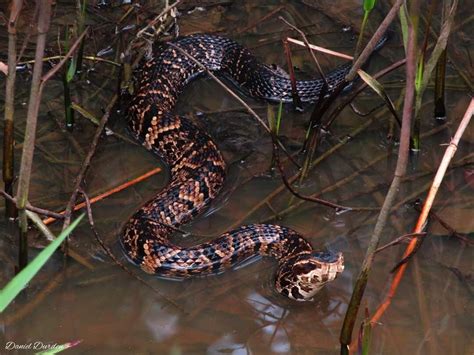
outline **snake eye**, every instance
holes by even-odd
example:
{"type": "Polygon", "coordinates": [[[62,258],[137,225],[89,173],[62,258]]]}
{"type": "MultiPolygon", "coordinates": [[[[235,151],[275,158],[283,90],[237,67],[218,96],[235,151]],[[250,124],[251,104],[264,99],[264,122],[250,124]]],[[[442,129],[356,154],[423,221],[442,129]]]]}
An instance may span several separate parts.
{"type": "Polygon", "coordinates": [[[328,263],[332,263],[337,262],[340,256],[339,253],[335,253],[328,251],[316,251],[311,254],[314,258],[321,262],[328,263]]]}

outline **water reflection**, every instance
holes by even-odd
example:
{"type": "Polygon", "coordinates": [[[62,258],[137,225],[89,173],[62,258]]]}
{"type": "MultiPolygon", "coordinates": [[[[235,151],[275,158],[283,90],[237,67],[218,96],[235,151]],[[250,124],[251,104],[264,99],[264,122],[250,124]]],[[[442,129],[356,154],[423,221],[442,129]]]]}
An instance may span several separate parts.
{"type": "MultiPolygon", "coordinates": [[[[288,353],[291,349],[291,345],[289,337],[285,327],[285,319],[289,312],[285,309],[273,303],[268,299],[253,291],[247,298],[247,302],[256,310],[256,321],[261,327],[258,331],[264,336],[261,336],[262,340],[266,343],[271,350],[276,353],[288,353]]],[[[254,335],[258,337],[259,333],[254,335]]]]}
{"type": "Polygon", "coordinates": [[[250,353],[245,344],[240,343],[236,341],[235,336],[231,334],[226,334],[214,342],[208,347],[207,352],[210,354],[224,353],[228,353],[234,355],[246,355],[250,353]]]}
{"type": "Polygon", "coordinates": [[[155,302],[150,302],[145,309],[143,318],[149,331],[153,338],[156,342],[160,342],[174,335],[177,331],[178,326],[179,316],[170,312],[167,308],[164,308],[162,304],[155,302]]]}

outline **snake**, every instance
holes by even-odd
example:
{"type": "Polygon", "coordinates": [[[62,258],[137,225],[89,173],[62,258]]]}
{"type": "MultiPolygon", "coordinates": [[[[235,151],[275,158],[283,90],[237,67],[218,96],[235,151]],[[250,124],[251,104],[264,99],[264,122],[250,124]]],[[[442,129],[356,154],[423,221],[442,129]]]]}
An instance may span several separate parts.
{"type": "MultiPolygon", "coordinates": [[[[220,151],[210,136],[188,118],[173,113],[179,96],[190,82],[196,78],[210,72],[226,77],[250,97],[270,101],[292,102],[292,84],[289,77],[273,66],[264,64],[246,48],[230,38],[208,34],[196,34],[183,37],[164,43],[154,43],[150,52],[135,69],[133,75],[133,93],[129,100],[125,113],[132,136],[146,148],[162,160],[169,170],[170,178],[167,186],[139,208],[126,223],[120,236],[120,242],[127,258],[144,271],[164,278],[177,279],[218,274],[259,257],[272,257],[278,264],[275,276],[275,288],[278,293],[296,301],[309,301],[329,282],[334,280],[344,269],[344,258],[341,252],[315,250],[305,237],[287,227],[270,224],[249,224],[229,231],[209,241],[188,247],[183,247],[170,241],[170,237],[209,206],[219,193],[225,181],[226,164],[220,151]]],[[[321,79],[296,81],[297,94],[303,103],[312,103],[318,101],[325,82],[321,79]]],[[[328,92],[342,84],[351,67],[349,63],[337,67],[325,76],[328,92]]]]}

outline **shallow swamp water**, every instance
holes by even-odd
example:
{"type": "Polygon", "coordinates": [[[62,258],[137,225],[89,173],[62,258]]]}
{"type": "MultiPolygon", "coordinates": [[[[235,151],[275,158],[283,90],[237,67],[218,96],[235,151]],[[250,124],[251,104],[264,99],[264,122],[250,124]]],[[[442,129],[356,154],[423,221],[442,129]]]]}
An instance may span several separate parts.
{"type": "MultiPolygon", "coordinates": [[[[274,262],[266,259],[214,276],[177,282],[149,277],[127,262],[118,243],[118,236],[128,217],[167,183],[166,167],[158,174],[92,205],[97,232],[116,257],[159,292],[151,290],[118,267],[102,250],[85,220],[73,233],[69,245],[86,260],[89,267],[56,253],[32,282],[26,292],[0,316],[0,353],[28,353],[32,350],[5,350],[6,342],[56,344],[79,340],[83,342],[66,352],[73,354],[291,354],[330,354],[339,353],[339,335],[343,319],[378,213],[394,171],[398,146],[387,141],[391,117],[387,109],[379,108],[381,100],[367,89],[353,102],[359,111],[372,113],[362,117],[346,106],[323,140],[316,155],[324,157],[296,187],[306,194],[320,193],[321,198],[364,210],[339,214],[324,206],[296,200],[284,189],[279,175],[272,168],[271,138],[240,104],[208,77],[191,83],[179,100],[177,112],[194,118],[212,135],[227,160],[230,172],[223,192],[207,213],[184,227],[191,234],[175,238],[186,245],[202,242],[244,223],[271,222],[289,226],[307,237],[315,247],[343,251],[346,271],[319,294],[314,302],[299,304],[277,295],[273,287],[274,262]]],[[[390,308],[373,330],[371,350],[377,354],[470,354],[474,352],[472,235],[474,231],[473,127],[472,123],[464,136],[435,202],[434,211],[455,233],[446,229],[435,218],[430,219],[427,237],[410,265],[390,308]]],[[[296,38],[278,18],[279,14],[304,30],[310,41],[351,55],[356,41],[349,27],[358,28],[363,13],[357,1],[337,1],[326,4],[308,1],[209,1],[196,7],[184,1],[178,21],[181,35],[198,32],[217,32],[243,43],[265,62],[287,68],[281,40],[287,33],[296,38]]],[[[427,90],[422,111],[422,150],[410,158],[409,171],[383,235],[383,244],[412,231],[418,216],[414,201],[424,198],[444,152],[472,95],[473,70],[472,57],[474,48],[468,34],[473,32],[472,11],[467,1],[461,1],[448,51],[447,88],[447,119],[443,124],[433,119],[433,86],[427,90]]],[[[71,134],[64,129],[63,85],[59,75],[49,82],[40,109],[30,201],[33,205],[61,212],[69,199],[75,179],[97,126],[76,113],[76,126],[71,134]]],[[[85,190],[91,198],[162,164],[144,149],[129,142],[124,120],[119,116],[112,119],[108,127],[115,133],[103,136],[85,179],[85,190]]],[[[114,32],[131,24],[142,26],[163,8],[162,2],[145,2],[123,21],[119,21],[130,8],[116,4],[105,8],[88,6],[86,24],[92,27],[86,46],[86,54],[116,61],[119,38],[114,32]]],[[[72,83],[74,101],[99,119],[117,88],[118,68],[103,62],[85,61],[83,75],[72,83]]],[[[378,252],[362,305],[372,314],[386,293],[392,267],[402,258],[404,243],[378,252]]],[[[13,275],[17,257],[16,232],[5,219],[3,199],[0,203],[0,279],[3,286],[13,275]]],[[[291,152],[297,152],[304,138],[311,109],[297,114],[289,104],[284,110],[279,136],[291,152]]],[[[31,74],[31,66],[18,73],[15,117],[16,169],[19,165],[31,74]]],[[[58,55],[58,34],[75,21],[75,2],[59,1],[55,4],[46,55],[58,55]]],[[[398,24],[388,44],[372,58],[366,70],[372,74],[404,56],[398,24]]],[[[306,49],[292,46],[292,57],[298,78],[313,77],[316,71],[306,49]]],[[[381,79],[395,103],[403,90],[404,68],[381,79]]],[[[47,243],[32,229],[29,237],[31,258],[47,243]]],[[[246,101],[262,118],[267,116],[268,104],[245,97],[246,101]]],[[[32,4],[24,10],[19,39],[24,37],[33,13],[32,4]]],[[[7,36],[4,22],[0,30],[0,61],[6,61],[7,36]]],[[[340,59],[319,55],[323,69],[328,70],[344,62],[340,59]]],[[[34,42],[25,46],[25,60],[34,57],[34,42]]],[[[387,9],[380,5],[372,19],[378,23],[387,9]]],[[[3,15],[7,15],[5,0],[0,2],[3,15]]],[[[0,90],[0,103],[3,109],[4,90],[0,90]]],[[[439,30],[439,20],[433,20],[435,32],[439,30]]],[[[60,231],[59,222],[50,228],[60,231]]],[[[297,172],[287,167],[288,176],[297,172]]],[[[0,85],[4,88],[4,76],[0,76],[0,85]]]]}

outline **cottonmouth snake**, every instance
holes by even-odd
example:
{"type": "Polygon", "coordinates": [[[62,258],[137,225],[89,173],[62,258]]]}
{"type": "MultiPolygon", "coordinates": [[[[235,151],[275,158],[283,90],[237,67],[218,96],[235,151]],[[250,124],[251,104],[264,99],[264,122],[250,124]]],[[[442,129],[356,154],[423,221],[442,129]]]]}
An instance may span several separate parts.
{"type": "MultiPolygon", "coordinates": [[[[130,129],[135,138],[167,164],[171,172],[171,180],[167,187],[139,209],[126,224],[121,239],[121,243],[128,257],[145,271],[165,277],[180,278],[218,273],[254,256],[270,256],[278,260],[275,285],[278,292],[292,299],[300,301],[308,300],[328,282],[334,280],[344,269],[342,253],[335,253],[314,251],[309,242],[296,232],[283,226],[264,224],[255,224],[239,227],[208,242],[187,248],[171,243],[168,237],[181,225],[185,224],[207,207],[216,196],[224,183],[226,166],[221,154],[210,137],[187,118],[172,113],[179,95],[190,81],[205,71],[176,47],[165,44],[155,46],[150,57],[141,64],[134,74],[135,91],[126,112],[130,129]]],[[[227,76],[250,96],[273,101],[291,102],[291,84],[289,79],[271,67],[260,63],[248,50],[230,39],[213,35],[200,34],[176,39],[174,44],[195,58],[209,70],[227,76]]],[[[324,83],[320,80],[297,81],[297,89],[302,102],[315,102],[324,83]]],[[[331,89],[341,84],[351,65],[346,64],[329,73],[326,77],[331,89]]]]}

